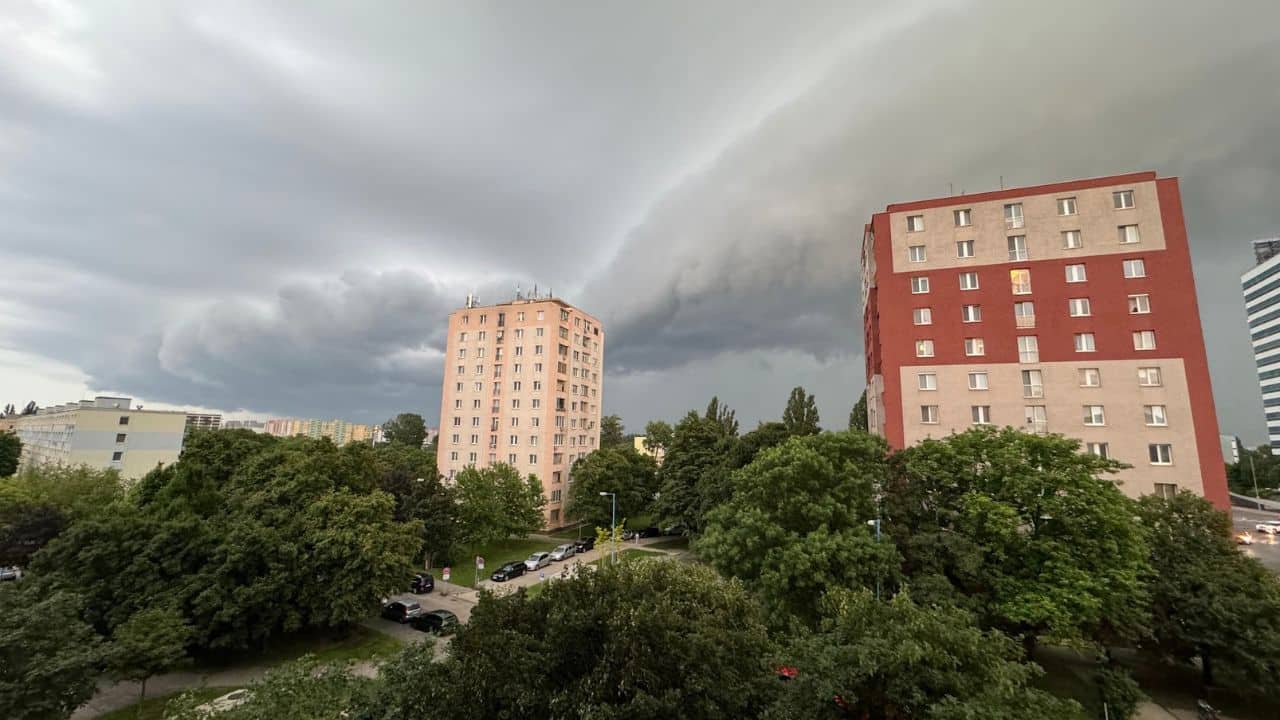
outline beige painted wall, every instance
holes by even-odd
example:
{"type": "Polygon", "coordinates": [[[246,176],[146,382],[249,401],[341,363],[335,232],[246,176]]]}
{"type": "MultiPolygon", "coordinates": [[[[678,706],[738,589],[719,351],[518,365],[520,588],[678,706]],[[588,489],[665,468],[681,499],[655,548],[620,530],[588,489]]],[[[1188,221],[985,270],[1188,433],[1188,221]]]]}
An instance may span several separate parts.
{"type": "Polygon", "coordinates": [[[1026,405],[1045,405],[1049,431],[1088,442],[1108,442],[1111,457],[1134,466],[1116,475],[1124,491],[1132,497],[1152,493],[1155,483],[1172,483],[1198,494],[1204,494],[1185,371],[1182,359],[1155,358],[1148,360],[1126,360],[1022,364],[980,364],[901,367],[899,379],[903,389],[904,440],[907,447],[929,437],[939,438],[971,427],[971,405],[990,405],[993,425],[1024,427],[1026,405]],[[1021,370],[1039,369],[1043,375],[1044,398],[1024,399],[1021,370]],[[1159,466],[1149,464],[1147,447],[1151,443],[1171,443],[1173,465],[1159,466]],[[1143,405],[1162,405],[1166,407],[1168,427],[1148,427],[1145,422],[1143,405]],[[1161,367],[1163,386],[1151,388],[1138,386],[1138,367],[1161,367]],[[1083,422],[1083,406],[1096,404],[1105,407],[1105,427],[1086,426],[1083,422]],[[1081,388],[1078,383],[1078,368],[1099,368],[1103,380],[1100,388],[1081,388]],[[968,373],[987,372],[989,391],[968,390],[968,373]],[[939,424],[921,423],[920,405],[939,405],[939,424]],[[919,391],[917,374],[936,373],[938,391],[919,391]]]}

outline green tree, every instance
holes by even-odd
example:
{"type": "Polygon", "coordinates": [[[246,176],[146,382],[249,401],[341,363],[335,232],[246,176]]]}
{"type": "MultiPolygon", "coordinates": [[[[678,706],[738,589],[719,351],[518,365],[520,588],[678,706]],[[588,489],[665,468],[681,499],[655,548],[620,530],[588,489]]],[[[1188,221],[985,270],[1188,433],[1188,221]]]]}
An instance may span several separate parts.
{"type": "Polygon", "coordinates": [[[543,508],[545,504],[541,484],[535,476],[522,477],[514,467],[500,463],[481,469],[469,466],[456,476],[455,483],[459,528],[459,543],[469,547],[486,544],[514,536],[522,537],[544,526],[543,508]]]}
{"type": "Polygon", "coordinates": [[[398,522],[411,523],[419,532],[425,558],[432,562],[438,559],[448,558],[456,540],[458,510],[452,488],[444,485],[438,472],[435,457],[429,450],[396,443],[387,443],[375,447],[359,444],[346,445],[343,450],[358,462],[366,463],[374,470],[376,487],[395,498],[394,519],[398,522]]]}
{"type": "Polygon", "coordinates": [[[815,435],[820,432],[819,421],[819,415],[814,396],[805,392],[804,388],[798,386],[792,390],[783,413],[782,422],[791,436],[815,435]]]}
{"type": "Polygon", "coordinates": [[[619,415],[607,415],[602,418],[600,422],[599,448],[605,448],[625,445],[626,441],[623,424],[619,415]]]}
{"type": "Polygon", "coordinates": [[[21,456],[22,443],[16,434],[11,432],[0,432],[0,479],[16,474],[21,456]]]}
{"type": "Polygon", "coordinates": [[[778,690],[768,663],[771,645],[757,607],[738,582],[721,579],[711,569],[690,564],[641,560],[610,565],[574,579],[550,583],[534,598],[522,592],[499,598],[487,594],[473,611],[468,625],[453,639],[447,659],[433,663],[431,652],[411,650],[385,670],[385,687],[374,704],[387,720],[429,717],[446,707],[451,716],[462,719],[517,718],[536,720],[559,718],[639,719],[679,718],[702,720],[759,716],[778,690]]]}
{"type": "Polygon", "coordinates": [[[726,498],[730,489],[728,485],[729,463],[736,453],[736,420],[732,420],[732,412],[713,399],[707,414],[701,416],[691,411],[674,428],[672,440],[658,475],[660,491],[655,510],[664,523],[680,525],[694,533],[700,532],[706,511],[726,498]]]}
{"type": "Polygon", "coordinates": [[[1075,702],[1059,699],[1030,685],[1042,672],[1037,666],[1021,661],[1020,647],[1000,632],[979,630],[968,613],[955,608],[919,606],[904,593],[887,602],[876,601],[869,591],[834,590],[822,602],[821,632],[802,636],[789,650],[787,664],[798,671],[778,707],[766,717],[804,719],[834,716],[835,706],[844,706],[843,716],[858,718],[904,718],[1010,720],[1051,720],[1079,716],[1081,709],[1075,702]]]}
{"type": "Polygon", "coordinates": [[[0,565],[28,565],[31,556],[60,533],[71,523],[97,514],[123,495],[119,474],[113,470],[98,470],[83,466],[44,465],[27,469],[15,476],[0,479],[0,565]]]}
{"type": "Polygon", "coordinates": [[[738,435],[739,426],[736,417],[736,413],[725,404],[721,403],[717,397],[712,398],[704,414],[704,419],[718,425],[722,435],[734,437],[738,435]]]}
{"type": "Polygon", "coordinates": [[[611,521],[613,509],[612,498],[600,496],[601,492],[616,493],[617,512],[619,518],[646,514],[652,507],[657,487],[657,466],[652,458],[637,451],[632,447],[623,446],[596,450],[573,464],[571,475],[573,481],[569,489],[568,516],[595,526],[608,526],[611,521]]]}
{"type": "Polygon", "coordinates": [[[1152,633],[1146,649],[1164,658],[1186,662],[1198,660],[1206,687],[1223,680],[1236,687],[1253,689],[1280,697],[1280,581],[1253,559],[1238,553],[1231,538],[1229,516],[1213,507],[1208,501],[1184,491],[1167,500],[1149,496],[1138,501],[1138,512],[1150,535],[1150,566],[1147,580],[1151,587],[1152,633]]]}
{"type": "Polygon", "coordinates": [[[77,595],[67,592],[41,593],[15,587],[10,583],[0,586],[0,717],[16,720],[51,720],[69,717],[74,710],[90,698],[95,691],[100,659],[99,637],[80,619],[81,601],[77,595]]]}
{"type": "Polygon", "coordinates": [[[895,455],[892,483],[885,495],[885,530],[895,539],[905,558],[903,569],[921,599],[938,590],[976,610],[984,627],[996,627],[1032,645],[1040,637],[1061,640],[1094,640],[1106,643],[1131,642],[1145,631],[1147,550],[1142,529],[1135,520],[1136,507],[1106,475],[1124,466],[1080,451],[1078,441],[1005,429],[977,428],[939,440],[927,440],[895,455]]]}
{"type": "Polygon", "coordinates": [[[142,703],[145,698],[147,681],[153,676],[170,671],[188,662],[187,647],[192,638],[192,629],[176,608],[154,607],[138,612],[116,629],[106,655],[107,666],[111,674],[118,679],[139,682],[138,716],[141,717],[142,703]]]}
{"type": "Polygon", "coordinates": [[[670,445],[672,441],[674,431],[670,424],[661,420],[647,423],[645,429],[645,447],[652,452],[664,452],[670,445]]]}
{"type": "Polygon", "coordinates": [[[394,418],[385,422],[383,426],[383,434],[387,441],[417,448],[421,448],[426,438],[426,425],[422,416],[415,413],[400,413],[394,418]]]}
{"type": "Polygon", "coordinates": [[[878,438],[858,433],[828,433],[797,438],[763,453],[735,475],[735,490],[730,501],[708,513],[706,530],[696,546],[700,555],[724,574],[741,579],[756,591],[773,617],[783,620],[791,615],[810,623],[816,620],[820,598],[834,588],[868,586],[891,581],[901,560],[891,542],[877,542],[867,523],[876,517],[874,497],[888,476],[887,446],[878,438]]]}
{"type": "Polygon", "coordinates": [[[859,399],[852,409],[850,414],[848,428],[850,430],[857,430],[865,432],[869,430],[867,407],[867,394],[865,388],[859,399]]]}
{"type": "Polygon", "coordinates": [[[793,435],[782,422],[760,422],[757,428],[742,435],[736,447],[736,457],[732,464],[734,468],[744,467],[754,460],[757,455],[764,450],[781,445],[793,435]]]}
{"type": "MultiPolygon", "coordinates": [[[[355,674],[350,667],[337,664],[319,664],[310,655],[299,660],[272,669],[260,680],[251,684],[246,701],[238,706],[221,711],[216,716],[218,720],[341,720],[372,717],[372,710],[369,706],[374,686],[374,681],[355,674]]],[[[170,702],[165,713],[166,720],[207,720],[209,714],[197,709],[203,702],[199,696],[188,693],[170,702]]],[[[413,645],[431,652],[433,644],[425,642],[413,645]]],[[[433,708],[430,713],[415,717],[431,717],[441,713],[441,708],[433,708]]]]}
{"type": "Polygon", "coordinates": [[[1231,491],[1252,497],[1255,495],[1255,477],[1257,492],[1264,498],[1273,497],[1280,488],[1280,456],[1272,454],[1272,448],[1268,445],[1263,445],[1253,449],[1241,448],[1239,463],[1227,463],[1227,478],[1231,491]]]}

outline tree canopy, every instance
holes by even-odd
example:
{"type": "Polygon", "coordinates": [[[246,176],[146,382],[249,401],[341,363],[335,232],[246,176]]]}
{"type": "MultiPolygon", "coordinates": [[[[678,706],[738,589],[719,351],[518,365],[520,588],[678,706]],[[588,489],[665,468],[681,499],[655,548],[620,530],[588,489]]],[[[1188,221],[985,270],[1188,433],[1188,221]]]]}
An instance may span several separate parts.
{"type": "Polygon", "coordinates": [[[848,425],[848,430],[857,430],[867,432],[869,428],[867,406],[867,394],[865,388],[859,398],[853,407],[850,413],[848,425]]]}
{"type": "Polygon", "coordinates": [[[607,527],[611,521],[613,509],[611,497],[601,497],[600,492],[616,493],[618,520],[646,513],[651,509],[657,489],[657,467],[653,459],[628,446],[598,449],[575,462],[572,468],[567,510],[569,517],[583,521],[595,527],[607,527]]]}
{"type": "Polygon", "coordinates": [[[644,442],[646,449],[656,452],[659,451],[665,451],[672,441],[674,432],[672,426],[665,421],[658,420],[647,423],[645,429],[645,438],[644,442]]]}
{"type": "Polygon", "coordinates": [[[6,478],[17,472],[21,456],[22,442],[14,432],[0,432],[0,478],[6,478]]]}
{"type": "Polygon", "coordinates": [[[44,720],[67,717],[94,693],[100,658],[100,641],[91,628],[80,619],[81,600],[76,594],[68,592],[43,593],[27,587],[14,587],[15,583],[0,584],[0,717],[16,720],[44,720]]]}
{"type": "Polygon", "coordinates": [[[783,413],[782,422],[789,434],[794,436],[813,435],[820,432],[819,421],[819,415],[814,395],[806,393],[803,387],[796,387],[791,392],[783,413]]]}
{"type": "Polygon", "coordinates": [[[0,566],[14,565],[26,566],[33,555],[72,523],[100,512],[123,495],[118,472],[114,470],[98,470],[83,466],[43,465],[26,469],[17,475],[0,479],[0,566]]]}
{"type": "Polygon", "coordinates": [[[192,638],[192,629],[175,607],[154,606],[140,611],[116,628],[106,654],[108,669],[116,678],[140,682],[139,705],[145,698],[147,680],[155,675],[172,670],[190,661],[186,648],[192,638]]]}
{"type": "Polygon", "coordinates": [[[484,468],[467,467],[454,478],[458,517],[458,540],[462,545],[473,546],[504,539],[513,536],[522,536],[544,527],[543,508],[545,504],[541,484],[535,476],[522,477],[516,469],[506,464],[497,464],[484,468]]]}
{"type": "Polygon", "coordinates": [[[384,438],[389,442],[417,448],[422,448],[426,438],[426,425],[422,416],[415,413],[400,413],[396,417],[385,422],[382,427],[384,438]]]}
{"type": "Polygon", "coordinates": [[[608,415],[601,418],[600,424],[599,443],[599,448],[604,448],[621,446],[627,444],[625,433],[625,429],[621,419],[618,415],[608,415]]]}

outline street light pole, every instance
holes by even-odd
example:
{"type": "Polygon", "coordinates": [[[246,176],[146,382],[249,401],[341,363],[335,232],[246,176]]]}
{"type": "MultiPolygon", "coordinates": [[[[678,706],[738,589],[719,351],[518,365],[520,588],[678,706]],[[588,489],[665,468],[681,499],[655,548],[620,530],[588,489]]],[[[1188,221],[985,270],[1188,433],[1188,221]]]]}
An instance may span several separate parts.
{"type": "Polygon", "coordinates": [[[612,561],[616,565],[617,558],[616,547],[617,549],[616,532],[616,493],[602,491],[598,493],[601,496],[610,496],[612,508],[611,511],[611,531],[610,540],[612,548],[612,561]]]}
{"type": "MultiPolygon", "coordinates": [[[[875,527],[876,539],[876,543],[879,544],[881,540],[881,518],[870,520],[866,523],[875,527]]],[[[879,577],[877,577],[876,584],[876,599],[880,601],[881,595],[881,581],[879,577]]]]}
{"type": "Polygon", "coordinates": [[[1253,482],[1255,489],[1255,504],[1258,510],[1262,509],[1260,494],[1257,482],[1256,473],[1253,456],[1246,448],[1245,451],[1248,454],[1253,482]]]}

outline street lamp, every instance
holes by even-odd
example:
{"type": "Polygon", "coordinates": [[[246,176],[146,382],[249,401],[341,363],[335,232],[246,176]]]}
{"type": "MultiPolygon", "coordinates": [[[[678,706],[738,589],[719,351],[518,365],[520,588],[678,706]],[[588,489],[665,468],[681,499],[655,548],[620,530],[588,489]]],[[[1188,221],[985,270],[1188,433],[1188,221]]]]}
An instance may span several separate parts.
{"type": "MultiPolygon", "coordinates": [[[[875,527],[876,539],[877,545],[881,540],[881,526],[882,520],[879,518],[867,521],[867,525],[875,527]]],[[[876,597],[878,601],[881,596],[881,580],[877,577],[876,586],[876,597]]]]}
{"type": "Polygon", "coordinates": [[[612,551],[613,561],[615,565],[617,560],[616,551],[617,544],[616,539],[616,493],[603,491],[599,492],[599,496],[610,496],[612,505],[611,520],[611,534],[610,539],[613,550],[612,551]]]}

